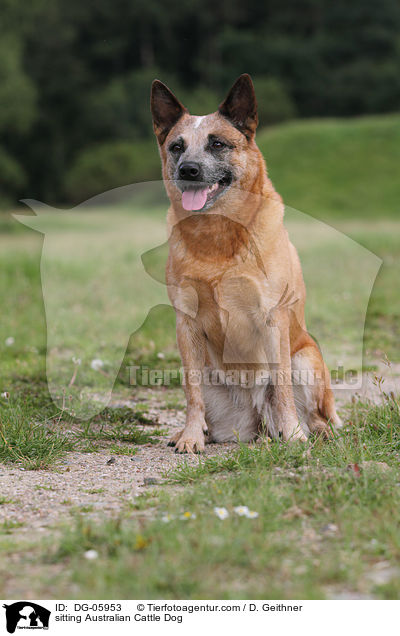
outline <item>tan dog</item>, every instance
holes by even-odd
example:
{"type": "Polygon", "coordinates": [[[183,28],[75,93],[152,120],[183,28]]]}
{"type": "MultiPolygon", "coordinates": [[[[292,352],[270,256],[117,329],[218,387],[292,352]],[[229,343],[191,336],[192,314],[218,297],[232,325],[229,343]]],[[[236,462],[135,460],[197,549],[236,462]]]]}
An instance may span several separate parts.
{"type": "Polygon", "coordinates": [[[211,441],[252,440],[263,430],[275,437],[281,435],[284,440],[306,440],[307,431],[329,434],[330,424],[339,426],[328,372],[319,349],[307,331],[304,316],[305,290],[299,259],[283,224],[284,207],[267,176],[265,162],[254,140],[257,123],[257,106],[251,77],[242,74],[216,112],[203,117],[192,116],[163,83],[155,79],[152,86],[151,105],[154,129],[159,145],[164,180],[171,205],[168,213],[169,253],[167,268],[168,293],[176,311],[178,344],[185,373],[185,390],[187,402],[186,426],[170,442],[178,452],[200,452],[204,450],[206,433],[211,441]]]}

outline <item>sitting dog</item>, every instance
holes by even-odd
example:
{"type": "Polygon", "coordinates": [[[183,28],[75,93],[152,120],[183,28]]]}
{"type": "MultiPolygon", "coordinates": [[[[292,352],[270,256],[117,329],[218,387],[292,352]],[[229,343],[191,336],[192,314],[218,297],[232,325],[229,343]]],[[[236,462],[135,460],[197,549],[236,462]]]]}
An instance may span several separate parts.
{"type": "Polygon", "coordinates": [[[187,402],[186,426],[169,441],[180,452],[200,452],[204,450],[206,438],[210,441],[252,440],[262,431],[286,441],[306,440],[308,431],[330,435],[331,426],[340,426],[341,422],[336,412],[329,375],[318,346],[306,330],[304,314],[305,290],[299,258],[283,224],[284,206],[267,175],[265,162],[255,142],[255,133],[258,121],[255,92],[250,76],[246,74],[239,77],[216,112],[205,116],[193,116],[160,80],[153,81],[151,99],[153,125],[161,156],[163,177],[171,205],[168,212],[169,252],[166,275],[169,297],[176,311],[177,341],[184,369],[184,386],[187,402]]]}

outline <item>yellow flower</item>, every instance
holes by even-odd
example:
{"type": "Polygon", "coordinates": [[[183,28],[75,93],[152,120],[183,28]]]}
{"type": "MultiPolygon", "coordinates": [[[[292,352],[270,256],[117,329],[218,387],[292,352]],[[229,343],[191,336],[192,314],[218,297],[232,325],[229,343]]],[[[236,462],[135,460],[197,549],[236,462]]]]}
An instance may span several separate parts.
{"type": "Polygon", "coordinates": [[[134,546],[134,550],[142,550],[148,546],[149,542],[146,538],[141,535],[137,535],[136,537],[136,541],[134,546]]]}
{"type": "Polygon", "coordinates": [[[195,519],[196,517],[197,516],[193,513],[189,511],[185,511],[181,517],[182,520],[191,519],[195,519]]]}

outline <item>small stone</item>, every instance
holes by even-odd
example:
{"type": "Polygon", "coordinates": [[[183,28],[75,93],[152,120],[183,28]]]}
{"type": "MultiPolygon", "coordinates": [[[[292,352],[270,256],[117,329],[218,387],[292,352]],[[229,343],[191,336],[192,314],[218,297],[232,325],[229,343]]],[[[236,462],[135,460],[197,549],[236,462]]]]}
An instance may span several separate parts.
{"type": "Polygon", "coordinates": [[[158,479],[154,477],[145,477],[143,481],[143,484],[146,486],[159,484],[160,483],[158,479]]]}
{"type": "Polygon", "coordinates": [[[384,585],[390,583],[394,579],[398,579],[400,571],[398,567],[392,566],[389,561],[382,561],[373,565],[371,569],[367,574],[366,577],[372,584],[377,585],[384,585]]]}
{"type": "Polygon", "coordinates": [[[111,465],[115,463],[116,462],[116,458],[113,456],[111,456],[109,460],[105,463],[107,463],[107,465],[111,465]]]}
{"type": "Polygon", "coordinates": [[[335,524],[329,523],[322,527],[320,531],[323,534],[327,536],[335,536],[338,532],[338,526],[335,524]]]}

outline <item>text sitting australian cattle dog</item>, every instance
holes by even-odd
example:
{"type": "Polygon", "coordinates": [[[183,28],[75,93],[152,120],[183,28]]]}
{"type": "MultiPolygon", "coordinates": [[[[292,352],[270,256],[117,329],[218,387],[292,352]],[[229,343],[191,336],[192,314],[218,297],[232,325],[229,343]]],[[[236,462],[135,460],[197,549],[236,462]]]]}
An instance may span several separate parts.
{"type": "Polygon", "coordinates": [[[284,208],[268,177],[264,160],[255,142],[257,107],[253,85],[249,75],[241,75],[215,113],[193,117],[164,84],[157,80],[152,84],[151,106],[154,128],[160,151],[164,181],[171,204],[168,213],[169,254],[166,273],[169,297],[176,311],[177,340],[185,373],[185,390],[187,402],[186,426],[169,441],[180,452],[202,452],[206,441],[252,440],[263,430],[273,437],[281,436],[284,441],[305,440],[307,432],[329,434],[331,426],[342,424],[336,412],[328,371],[318,347],[306,330],[304,314],[305,290],[299,258],[283,224],[284,208]],[[257,380],[248,384],[249,376],[257,380]]]}

